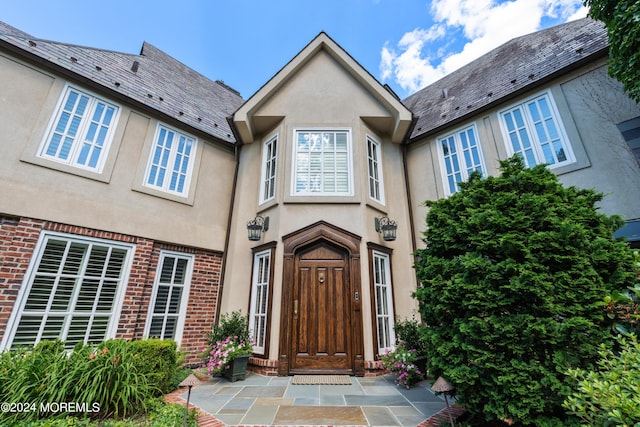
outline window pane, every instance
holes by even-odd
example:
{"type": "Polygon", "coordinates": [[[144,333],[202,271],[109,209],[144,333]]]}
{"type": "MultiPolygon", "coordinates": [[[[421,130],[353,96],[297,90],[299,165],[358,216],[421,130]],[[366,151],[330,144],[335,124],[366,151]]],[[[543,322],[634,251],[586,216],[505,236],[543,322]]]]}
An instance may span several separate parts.
{"type": "Polygon", "coordinates": [[[383,353],[394,345],[395,339],[393,328],[394,319],[393,312],[392,293],[390,280],[389,261],[389,255],[373,251],[372,255],[373,259],[374,297],[378,344],[378,350],[379,354],[383,353]]]}
{"type": "Polygon", "coordinates": [[[25,343],[33,344],[43,339],[61,339],[71,346],[78,342],[87,342],[90,336],[98,337],[98,341],[105,339],[115,308],[115,302],[124,276],[125,260],[131,249],[118,248],[102,243],[72,240],[55,236],[45,238],[43,249],[36,263],[36,267],[29,281],[27,297],[10,344],[12,348],[25,343]],[[108,280],[106,272],[110,272],[115,277],[108,280]]]}
{"type": "Polygon", "coordinates": [[[110,141],[110,130],[115,124],[113,119],[119,110],[116,106],[107,103],[93,96],[68,87],[63,95],[63,101],[56,115],[54,122],[46,138],[42,154],[54,160],[69,164],[74,164],[86,168],[99,171],[110,141]]]}
{"type": "Polygon", "coordinates": [[[181,317],[185,316],[187,292],[185,288],[189,280],[190,257],[162,253],[160,258],[157,270],[154,286],[155,295],[151,302],[152,311],[148,320],[147,329],[147,336],[163,339],[181,339],[176,336],[181,317]]]}
{"type": "Polygon", "coordinates": [[[342,194],[350,192],[349,157],[348,140],[347,131],[339,132],[298,132],[296,149],[295,186],[294,193],[342,194]]]}
{"type": "Polygon", "coordinates": [[[503,112],[501,116],[507,133],[515,153],[520,155],[528,167],[532,167],[540,163],[545,163],[551,165],[567,162],[571,159],[570,149],[568,143],[564,138],[561,130],[561,124],[555,114],[550,95],[545,94],[515,107],[509,112],[503,112]]]}
{"type": "Polygon", "coordinates": [[[264,354],[266,342],[268,307],[269,283],[271,270],[270,265],[271,253],[270,250],[255,254],[254,259],[249,321],[250,331],[254,344],[254,352],[260,354],[264,354]]]}
{"type": "Polygon", "coordinates": [[[154,146],[151,151],[145,179],[145,184],[163,191],[184,195],[188,192],[189,177],[191,173],[192,166],[192,153],[194,152],[195,140],[187,136],[166,128],[163,126],[159,126],[157,135],[154,146]]]}

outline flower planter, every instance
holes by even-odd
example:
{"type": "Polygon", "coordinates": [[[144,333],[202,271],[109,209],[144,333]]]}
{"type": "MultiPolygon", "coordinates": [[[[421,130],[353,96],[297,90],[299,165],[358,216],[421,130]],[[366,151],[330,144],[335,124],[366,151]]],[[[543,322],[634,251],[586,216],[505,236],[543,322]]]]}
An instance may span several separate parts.
{"type": "Polygon", "coordinates": [[[222,372],[223,376],[228,379],[232,382],[239,380],[244,380],[246,375],[247,369],[248,360],[250,356],[249,354],[235,357],[230,364],[228,369],[224,369],[222,372]]]}
{"type": "Polygon", "coordinates": [[[414,363],[415,363],[418,368],[426,378],[427,374],[427,360],[428,362],[427,356],[420,356],[416,358],[414,363]]]}

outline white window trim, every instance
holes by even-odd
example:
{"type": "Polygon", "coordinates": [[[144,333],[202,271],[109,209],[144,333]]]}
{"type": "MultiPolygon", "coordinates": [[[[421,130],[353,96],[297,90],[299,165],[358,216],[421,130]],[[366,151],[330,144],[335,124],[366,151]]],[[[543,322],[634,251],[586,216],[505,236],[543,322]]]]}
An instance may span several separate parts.
{"type": "Polygon", "coordinates": [[[174,341],[180,346],[182,339],[186,317],[191,284],[195,255],[179,252],[162,250],[158,259],[152,293],[149,304],[144,332],[145,339],[149,337],[151,323],[154,316],[153,311],[157,296],[160,278],[164,260],[167,257],[179,258],[188,260],[188,264],[185,273],[185,280],[181,297],[180,305],[180,309],[176,326],[174,341]]]}
{"type": "Polygon", "coordinates": [[[262,162],[261,175],[260,188],[259,203],[262,204],[275,199],[277,191],[278,178],[277,180],[278,170],[279,138],[279,134],[276,134],[267,139],[263,144],[262,149],[262,162]],[[265,198],[266,182],[273,177],[273,195],[265,198]],[[269,159],[268,156],[269,150],[268,148],[270,144],[275,144],[275,152],[273,158],[269,159]],[[268,162],[273,161],[274,165],[273,176],[267,176],[268,171],[268,162]]]}
{"type": "Polygon", "coordinates": [[[290,194],[294,197],[329,197],[333,196],[344,197],[349,197],[354,195],[354,179],[352,147],[352,132],[351,128],[339,127],[323,127],[317,128],[309,127],[293,128],[292,159],[293,159],[291,173],[291,189],[290,194]],[[296,186],[297,150],[297,136],[299,132],[346,132],[347,136],[347,154],[348,178],[349,192],[296,192],[296,186]]]}
{"type": "MultiPolygon", "coordinates": [[[[464,161],[464,156],[462,150],[461,143],[459,139],[459,134],[470,129],[472,130],[476,139],[478,149],[478,153],[483,176],[487,175],[483,151],[477,128],[475,123],[458,128],[451,132],[441,135],[436,138],[441,177],[445,194],[446,196],[450,196],[455,193],[450,191],[446,167],[445,156],[442,146],[442,140],[449,138],[453,136],[457,149],[459,149],[458,154],[459,161],[464,161]]],[[[469,178],[466,165],[465,163],[461,168],[462,182],[466,182],[469,178]]]]}
{"type": "Polygon", "coordinates": [[[183,197],[188,197],[194,168],[194,164],[197,160],[198,140],[197,138],[180,130],[159,122],[156,128],[148,156],[142,184],[145,187],[166,193],[183,197]],[[153,162],[153,158],[157,144],[158,138],[162,128],[175,133],[176,139],[174,147],[177,147],[178,139],[182,136],[190,139],[193,141],[183,189],[181,192],[168,189],[171,181],[170,174],[172,173],[176,155],[176,150],[172,147],[169,161],[167,167],[167,173],[162,186],[153,185],[148,183],[149,176],[153,162]]]}
{"type": "Polygon", "coordinates": [[[86,242],[119,248],[127,251],[127,255],[123,265],[123,273],[121,281],[114,300],[114,306],[107,330],[106,335],[106,339],[111,339],[115,338],[121,313],[123,303],[135,254],[136,245],[109,240],[75,235],[57,232],[43,231],[40,235],[22,282],[20,289],[6,328],[0,347],[0,352],[10,348],[32,286],[32,281],[39,263],[46,247],[46,242],[51,238],[56,238],[80,242],[86,242]]]}
{"type": "Polygon", "coordinates": [[[378,354],[384,354],[385,352],[394,348],[396,340],[394,328],[395,319],[392,286],[390,266],[390,258],[389,254],[374,250],[371,253],[373,266],[372,271],[373,276],[371,279],[373,284],[374,296],[373,294],[375,311],[374,314],[377,340],[378,354]],[[379,318],[378,307],[378,297],[377,288],[379,284],[377,283],[375,278],[376,266],[376,259],[381,259],[385,266],[385,279],[386,285],[384,290],[387,295],[388,311],[387,327],[389,332],[389,347],[383,347],[380,345],[381,339],[378,329],[378,322],[379,318]]]}
{"type": "Polygon", "coordinates": [[[366,138],[366,146],[367,168],[368,173],[367,176],[367,186],[369,198],[374,201],[383,205],[385,205],[385,198],[384,183],[382,163],[382,144],[375,138],[367,133],[366,138]],[[378,175],[378,186],[379,198],[375,198],[371,193],[371,189],[369,181],[372,179],[369,158],[369,144],[373,144],[376,148],[377,159],[373,159],[376,161],[376,171],[378,175]]]}
{"type": "Polygon", "coordinates": [[[253,328],[256,316],[256,308],[258,303],[257,298],[257,286],[260,272],[258,267],[261,259],[266,259],[268,263],[265,268],[268,280],[266,290],[264,297],[266,298],[265,304],[266,310],[263,327],[264,331],[265,345],[266,345],[268,337],[266,335],[268,330],[269,314],[270,316],[269,307],[270,302],[269,300],[272,283],[271,282],[272,248],[257,252],[253,256],[253,263],[251,289],[251,297],[249,315],[249,330],[251,335],[254,340],[253,353],[261,355],[265,354],[266,350],[265,346],[262,346],[255,345],[255,332],[253,328]]]}
{"type": "Polygon", "coordinates": [[[530,121],[529,113],[526,107],[527,103],[538,98],[547,97],[551,111],[566,151],[567,160],[553,164],[547,164],[547,168],[552,169],[561,168],[577,162],[572,145],[567,135],[564,124],[551,91],[547,90],[526,98],[503,109],[498,112],[499,121],[506,149],[509,157],[515,154],[503,114],[512,111],[519,106],[523,111],[526,124],[525,128],[529,137],[533,144],[537,164],[546,164],[537,136],[534,131],[534,127],[530,121]]]}
{"type": "Polygon", "coordinates": [[[62,90],[53,113],[49,120],[45,133],[39,145],[37,152],[37,157],[65,165],[101,174],[105,166],[118,124],[122,107],[118,104],[108,100],[88,90],[81,89],[76,86],[66,83],[62,90]],[[65,99],[71,90],[78,92],[91,98],[90,105],[87,112],[83,117],[75,139],[70,151],[69,159],[65,160],[46,154],[46,150],[49,144],[52,134],[61,114],[65,99]],[[86,166],[76,163],[81,150],[80,149],[87,131],[88,124],[91,120],[95,104],[98,101],[115,108],[111,123],[108,129],[99,159],[95,167],[86,166]]]}

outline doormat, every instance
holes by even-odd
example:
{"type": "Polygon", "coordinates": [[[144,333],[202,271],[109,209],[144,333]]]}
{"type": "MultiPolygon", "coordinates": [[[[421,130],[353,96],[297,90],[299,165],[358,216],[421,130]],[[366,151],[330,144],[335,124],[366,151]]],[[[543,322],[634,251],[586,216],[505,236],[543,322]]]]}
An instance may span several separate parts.
{"type": "Polygon", "coordinates": [[[294,375],[292,382],[292,385],[351,385],[351,379],[349,375],[294,375]]]}

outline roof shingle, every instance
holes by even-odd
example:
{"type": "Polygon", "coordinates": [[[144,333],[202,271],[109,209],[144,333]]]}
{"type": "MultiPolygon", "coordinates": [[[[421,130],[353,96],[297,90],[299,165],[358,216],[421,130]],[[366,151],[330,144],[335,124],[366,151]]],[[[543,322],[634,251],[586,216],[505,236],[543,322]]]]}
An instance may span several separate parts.
{"type": "Polygon", "coordinates": [[[117,92],[224,142],[232,143],[236,142],[227,119],[244,102],[239,94],[222,83],[213,81],[191,69],[155,47],[145,42],[139,55],[123,53],[49,41],[35,38],[8,25],[0,22],[0,40],[94,82],[109,90],[117,92]]]}
{"type": "Polygon", "coordinates": [[[405,104],[418,118],[410,138],[414,140],[436,132],[445,127],[461,121],[478,112],[496,105],[507,98],[549,79],[585,60],[605,54],[608,47],[607,33],[603,24],[588,18],[584,18],[513,39],[436,82],[428,86],[403,100],[405,104]]]}

